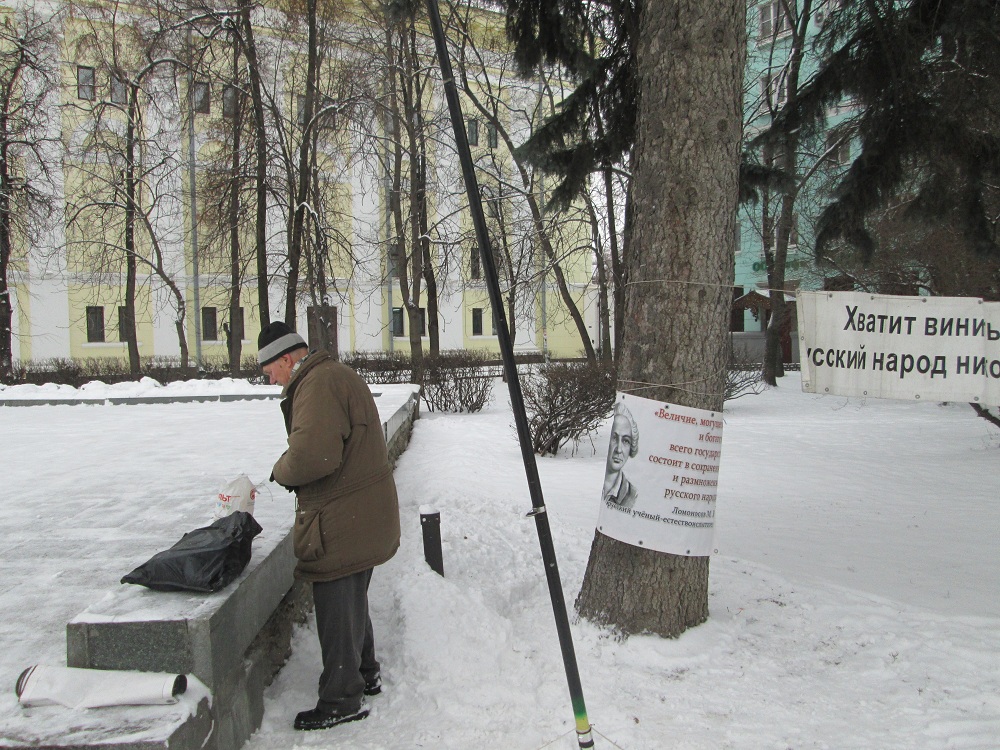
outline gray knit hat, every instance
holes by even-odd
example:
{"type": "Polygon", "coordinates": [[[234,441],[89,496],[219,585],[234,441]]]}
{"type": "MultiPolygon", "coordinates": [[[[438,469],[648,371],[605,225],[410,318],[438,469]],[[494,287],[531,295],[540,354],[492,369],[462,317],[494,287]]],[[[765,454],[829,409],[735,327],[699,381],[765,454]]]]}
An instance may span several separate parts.
{"type": "Polygon", "coordinates": [[[283,355],[299,348],[308,348],[305,340],[298,334],[292,331],[287,324],[281,321],[272,322],[262,330],[258,338],[258,361],[262,367],[274,361],[283,355]]]}

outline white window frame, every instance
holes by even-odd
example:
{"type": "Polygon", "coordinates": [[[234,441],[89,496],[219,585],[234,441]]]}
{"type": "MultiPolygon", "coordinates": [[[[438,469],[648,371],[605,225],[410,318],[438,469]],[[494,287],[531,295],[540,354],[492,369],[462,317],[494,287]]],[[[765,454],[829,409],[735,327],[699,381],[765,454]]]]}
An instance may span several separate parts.
{"type": "Polygon", "coordinates": [[[128,83],[123,79],[113,74],[110,76],[110,99],[113,104],[127,105],[129,98],[128,83]]]}
{"type": "Polygon", "coordinates": [[[790,34],[792,30],[791,18],[785,11],[784,3],[780,0],[766,0],[758,4],[758,41],[764,42],[790,34]]]}
{"type": "Polygon", "coordinates": [[[190,105],[193,112],[198,114],[211,115],[211,89],[210,84],[206,81],[194,81],[190,93],[190,105]]]}
{"type": "Polygon", "coordinates": [[[96,101],[96,69],[91,66],[77,65],[77,98],[88,101],[96,101]]]}
{"type": "Polygon", "coordinates": [[[788,78],[785,74],[785,70],[779,70],[777,74],[767,73],[760,77],[761,92],[763,97],[770,107],[775,111],[780,110],[789,99],[788,88],[788,78]]]}

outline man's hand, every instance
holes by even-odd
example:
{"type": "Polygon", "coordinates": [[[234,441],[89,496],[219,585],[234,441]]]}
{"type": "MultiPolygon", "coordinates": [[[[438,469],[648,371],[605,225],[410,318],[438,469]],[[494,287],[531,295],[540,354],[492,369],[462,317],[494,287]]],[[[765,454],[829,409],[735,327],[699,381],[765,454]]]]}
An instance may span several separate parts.
{"type": "Polygon", "coordinates": [[[282,484],[276,480],[272,470],[268,481],[276,483],[287,491],[291,493],[297,492],[298,487],[294,486],[289,486],[282,484]]]}

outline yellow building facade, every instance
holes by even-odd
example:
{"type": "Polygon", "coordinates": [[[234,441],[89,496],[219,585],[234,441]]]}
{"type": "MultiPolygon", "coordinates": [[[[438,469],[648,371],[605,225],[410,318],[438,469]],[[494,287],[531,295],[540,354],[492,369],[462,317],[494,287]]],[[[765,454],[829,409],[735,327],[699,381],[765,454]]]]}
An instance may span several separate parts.
{"type": "MultiPolygon", "coordinates": [[[[58,112],[59,142],[51,144],[52,194],[58,208],[48,230],[25,244],[24,258],[11,271],[14,360],[128,358],[127,339],[133,313],[139,357],[170,359],[181,356],[181,335],[192,360],[224,360],[232,336],[241,339],[243,356],[253,356],[261,320],[254,223],[253,162],[247,131],[232,123],[249,116],[247,83],[232,72],[247,64],[224,34],[180,52],[157,46],[155,19],[136,4],[125,18],[100,7],[65,9],[56,19],[61,36],[58,85],[47,100],[58,112]],[[238,288],[238,316],[232,313],[233,288],[238,288]]],[[[301,120],[306,52],[301,34],[264,23],[270,11],[254,26],[261,48],[267,50],[268,181],[266,233],[268,318],[285,319],[295,212],[303,206],[307,224],[293,308],[295,328],[312,339],[317,319],[335,308],[332,336],[339,351],[410,351],[409,324],[399,270],[390,260],[391,248],[401,245],[411,285],[413,249],[429,245],[424,261],[434,269],[440,348],[498,350],[494,321],[439,82],[430,75],[419,97],[426,130],[419,153],[409,140],[400,159],[393,143],[405,141],[406,124],[390,124],[385,114],[386,83],[376,65],[329,46],[326,72],[316,77],[315,101],[321,112],[309,125],[301,120]],[[411,232],[412,213],[395,223],[393,195],[408,197],[417,160],[427,175],[423,234],[411,232]],[[304,166],[309,178],[299,183],[301,143],[312,127],[321,133],[304,166]]],[[[521,352],[576,358],[585,348],[556,282],[523,191],[536,189],[526,185],[498,196],[491,186],[517,183],[512,157],[496,127],[467,101],[466,123],[482,183],[505,300],[513,294],[515,348],[521,352]]],[[[597,342],[597,314],[588,223],[579,215],[545,220],[574,304],[583,316],[591,342],[597,342]]],[[[511,138],[523,139],[535,123],[514,121],[520,97],[540,95],[528,84],[517,90],[499,90],[498,123],[511,138]]],[[[424,282],[411,306],[420,309],[426,352],[428,291],[424,282]]],[[[484,85],[475,92],[482,99],[494,88],[484,85]]],[[[386,52],[375,47],[369,54],[374,61],[386,52]]],[[[495,29],[500,18],[480,22],[495,29]]]]}

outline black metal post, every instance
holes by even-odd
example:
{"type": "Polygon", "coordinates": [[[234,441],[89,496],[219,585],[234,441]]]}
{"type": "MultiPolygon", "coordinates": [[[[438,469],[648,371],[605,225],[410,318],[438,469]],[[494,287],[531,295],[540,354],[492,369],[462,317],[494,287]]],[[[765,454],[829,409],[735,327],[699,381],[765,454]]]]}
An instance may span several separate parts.
{"type": "Polygon", "coordinates": [[[535,521],[574,714],[579,748],[592,748],[594,744],[585,705],[570,627],[534,453],[532,449],[529,428],[495,264],[489,245],[487,228],[457,88],[452,70],[444,30],[436,0],[427,0],[428,14],[442,73],[444,88],[469,202],[469,206],[489,293],[527,480],[533,508],[529,514],[535,521]]]}
{"type": "Polygon", "coordinates": [[[440,526],[440,513],[436,511],[420,512],[425,560],[432,570],[443,577],[443,559],[440,526]]]}

